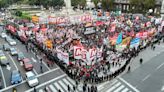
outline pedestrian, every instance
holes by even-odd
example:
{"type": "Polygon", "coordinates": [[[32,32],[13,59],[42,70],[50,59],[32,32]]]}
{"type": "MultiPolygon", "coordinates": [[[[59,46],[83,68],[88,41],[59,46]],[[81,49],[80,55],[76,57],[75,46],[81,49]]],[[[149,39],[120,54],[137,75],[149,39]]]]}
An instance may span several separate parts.
{"type": "Polygon", "coordinates": [[[36,88],[34,86],[34,92],[37,92],[36,88]]]}
{"type": "Polygon", "coordinates": [[[128,68],[128,72],[130,72],[130,65],[128,68]]]}
{"type": "Polygon", "coordinates": [[[44,63],[43,62],[42,58],[40,58],[40,64],[44,63]]]}
{"type": "Polygon", "coordinates": [[[58,91],[59,92],[61,92],[60,88],[58,91]]]}
{"type": "Polygon", "coordinates": [[[143,60],[144,59],[140,58],[140,64],[142,64],[143,60]]]}
{"type": "Polygon", "coordinates": [[[42,65],[40,65],[40,69],[41,73],[43,73],[43,69],[42,65]]]}
{"type": "Polygon", "coordinates": [[[75,92],[76,88],[74,84],[73,87],[73,91],[75,92]]]}
{"type": "Polygon", "coordinates": [[[70,92],[70,87],[71,86],[67,85],[68,89],[68,92],[70,92]]]}
{"type": "Polygon", "coordinates": [[[78,81],[76,79],[76,89],[78,85],[78,81]]]}
{"type": "Polygon", "coordinates": [[[88,92],[90,92],[90,87],[88,85],[88,92]]]}
{"type": "Polygon", "coordinates": [[[26,49],[27,53],[28,51],[28,45],[25,45],[26,49]]]}
{"type": "Polygon", "coordinates": [[[155,46],[153,46],[153,50],[155,50],[155,46]]]}
{"type": "Polygon", "coordinates": [[[87,91],[86,90],[86,88],[84,84],[83,86],[83,92],[87,91]]]}

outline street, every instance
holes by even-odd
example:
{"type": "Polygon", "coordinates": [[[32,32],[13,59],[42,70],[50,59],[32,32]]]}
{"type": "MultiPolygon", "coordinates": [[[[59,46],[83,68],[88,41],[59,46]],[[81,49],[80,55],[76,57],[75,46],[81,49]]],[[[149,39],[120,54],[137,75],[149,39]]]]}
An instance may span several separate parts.
{"type": "MultiPolygon", "coordinates": [[[[164,55],[164,45],[162,42],[160,45],[156,45],[156,47],[155,51],[151,50],[149,46],[146,50],[145,50],[139,54],[139,56],[131,60],[131,65],[130,63],[131,68],[131,72],[130,73],[126,73],[121,76],[118,76],[117,78],[110,82],[104,85],[104,88],[100,87],[99,91],[102,92],[163,92],[164,90],[164,83],[163,79],[164,75],[163,68],[164,70],[164,61],[163,63],[164,55]],[[139,60],[142,56],[143,60],[143,64],[141,64],[140,65],[139,60]],[[105,87],[109,85],[111,86],[109,87],[105,87]]],[[[100,84],[99,86],[101,86],[100,84]]]]}
{"type": "MultiPolygon", "coordinates": [[[[25,78],[25,74],[26,72],[23,66],[23,62],[22,64],[21,62],[17,60],[17,56],[12,56],[9,51],[4,51],[5,55],[9,61],[10,63],[10,65],[4,66],[0,66],[0,76],[2,76],[3,85],[4,89],[0,90],[0,91],[7,92],[11,92],[14,87],[15,87],[20,90],[17,91],[19,92],[24,92],[26,90],[30,89],[30,88],[26,82],[25,78]],[[19,70],[21,73],[23,81],[20,83],[15,85],[11,85],[11,71],[13,71],[14,70],[19,70]]],[[[40,66],[40,61],[35,57],[34,53],[29,51],[27,52],[24,44],[23,44],[19,41],[16,39],[15,39],[17,43],[17,45],[16,46],[12,46],[16,48],[18,52],[23,52],[26,58],[29,58],[32,62],[33,66],[34,66],[32,71],[33,71],[38,78],[39,79],[39,83],[41,84],[58,77],[61,78],[65,76],[66,76],[62,70],[55,64],[51,67],[48,67],[46,63],[45,59],[43,59],[43,63],[42,67],[43,73],[41,73],[40,66]]],[[[1,41],[0,45],[2,45],[6,43],[5,39],[0,38],[0,43],[1,41]]]]}

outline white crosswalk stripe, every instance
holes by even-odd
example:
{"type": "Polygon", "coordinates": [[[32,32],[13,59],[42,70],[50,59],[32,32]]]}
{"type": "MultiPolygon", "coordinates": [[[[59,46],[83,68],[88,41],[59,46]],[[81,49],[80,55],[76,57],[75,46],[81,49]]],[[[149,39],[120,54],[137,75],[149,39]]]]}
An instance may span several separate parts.
{"type": "Polygon", "coordinates": [[[126,86],[122,85],[121,86],[117,88],[114,92],[121,92],[119,91],[125,87],[126,86]]]}
{"type": "Polygon", "coordinates": [[[57,91],[53,85],[49,85],[49,87],[53,92],[57,92],[57,91]]]}
{"type": "Polygon", "coordinates": [[[72,87],[73,89],[73,85],[71,83],[70,84],[68,80],[64,79],[62,80],[67,84],[65,85],[70,85],[70,87],[73,91],[72,87]]]}
{"type": "Polygon", "coordinates": [[[107,92],[111,92],[120,85],[122,84],[119,82],[117,83],[115,83],[117,84],[111,87],[111,88],[106,91],[107,92]]]}
{"type": "Polygon", "coordinates": [[[126,88],[121,91],[122,92],[128,92],[128,90],[130,89],[126,88]]]}
{"type": "Polygon", "coordinates": [[[119,82],[118,80],[114,82],[113,85],[110,85],[112,86],[105,91],[103,90],[101,91],[100,89],[100,92],[134,92],[136,91],[130,88],[129,87],[129,86],[125,84],[120,81],[119,82]]]}
{"type": "Polygon", "coordinates": [[[59,84],[62,85],[63,88],[66,89],[67,89],[67,84],[64,84],[60,79],[59,84]]]}
{"type": "Polygon", "coordinates": [[[56,81],[54,84],[57,88],[61,90],[61,92],[65,92],[64,91],[60,85],[59,87],[59,85],[56,81]]]}
{"type": "MultiPolygon", "coordinates": [[[[69,89],[68,88],[67,86],[69,85],[70,87],[70,91],[73,92],[73,85],[75,85],[75,81],[69,78],[70,77],[66,77],[62,79],[54,82],[48,85],[47,86],[51,92],[58,92],[59,88],[61,91],[61,92],[65,92],[69,89]]],[[[38,92],[45,92],[44,89],[39,89],[38,92]]],[[[79,92],[79,89],[77,89],[76,92],[79,92]]]]}
{"type": "Polygon", "coordinates": [[[74,86],[75,84],[75,82],[71,79],[68,77],[67,78],[74,86]]]}
{"type": "Polygon", "coordinates": [[[43,89],[40,89],[39,92],[44,92],[43,89]]]}

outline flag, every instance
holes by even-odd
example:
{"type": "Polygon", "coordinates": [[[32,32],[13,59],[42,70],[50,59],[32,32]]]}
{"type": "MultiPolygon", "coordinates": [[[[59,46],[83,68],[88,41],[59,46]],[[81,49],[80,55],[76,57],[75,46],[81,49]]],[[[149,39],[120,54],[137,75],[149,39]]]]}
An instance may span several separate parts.
{"type": "Polygon", "coordinates": [[[118,36],[116,43],[116,44],[120,44],[122,42],[122,38],[123,34],[121,32],[118,36]]]}

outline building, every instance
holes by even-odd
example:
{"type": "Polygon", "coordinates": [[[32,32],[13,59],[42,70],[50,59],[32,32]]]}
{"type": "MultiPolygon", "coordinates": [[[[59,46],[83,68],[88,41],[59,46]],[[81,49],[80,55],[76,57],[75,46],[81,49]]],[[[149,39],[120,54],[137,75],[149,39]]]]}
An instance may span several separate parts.
{"type": "MultiPolygon", "coordinates": [[[[116,9],[121,9],[122,12],[127,12],[131,9],[129,8],[132,8],[129,2],[129,0],[115,0],[115,1],[114,5],[116,9]]],[[[155,6],[154,13],[160,13],[162,2],[162,0],[156,0],[156,5],[155,6]]]]}

